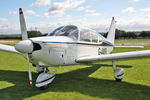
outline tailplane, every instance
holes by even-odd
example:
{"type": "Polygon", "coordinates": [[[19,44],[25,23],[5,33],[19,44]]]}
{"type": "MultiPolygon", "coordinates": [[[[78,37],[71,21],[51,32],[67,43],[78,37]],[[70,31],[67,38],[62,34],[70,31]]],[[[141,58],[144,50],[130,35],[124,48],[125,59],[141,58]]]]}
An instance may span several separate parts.
{"type": "Polygon", "coordinates": [[[113,16],[112,19],[112,20],[110,28],[107,36],[107,40],[113,44],[114,44],[115,38],[115,34],[116,26],[116,22],[113,16]]]}

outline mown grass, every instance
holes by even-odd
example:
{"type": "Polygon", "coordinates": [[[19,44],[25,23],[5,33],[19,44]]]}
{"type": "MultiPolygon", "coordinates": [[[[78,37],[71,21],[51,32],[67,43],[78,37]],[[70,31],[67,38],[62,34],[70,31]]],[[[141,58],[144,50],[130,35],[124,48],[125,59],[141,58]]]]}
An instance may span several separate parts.
{"type": "MultiPolygon", "coordinates": [[[[35,87],[36,86],[31,87],[29,86],[28,79],[28,69],[26,60],[21,56],[16,54],[9,53],[0,51],[0,100],[23,100],[21,99],[30,100],[149,100],[150,98],[150,58],[143,58],[131,60],[121,61],[117,61],[116,63],[118,68],[124,68],[125,72],[124,80],[120,83],[114,81],[113,74],[112,66],[111,62],[99,62],[87,65],[66,66],[62,67],[50,68],[51,71],[56,70],[57,70],[57,74],[55,79],[52,84],[50,84],[48,89],[44,90],[40,90],[35,87]]],[[[114,53],[115,52],[135,51],[136,49],[115,49],[114,53]]],[[[37,76],[37,72],[36,72],[34,67],[31,67],[34,83],[37,76]]],[[[147,47],[143,49],[139,49],[137,50],[141,50],[150,49],[150,47],[147,47]]]]}
{"type": "Polygon", "coordinates": [[[149,39],[120,39],[122,40],[119,39],[115,41],[116,45],[118,43],[150,43],[149,39]]]}

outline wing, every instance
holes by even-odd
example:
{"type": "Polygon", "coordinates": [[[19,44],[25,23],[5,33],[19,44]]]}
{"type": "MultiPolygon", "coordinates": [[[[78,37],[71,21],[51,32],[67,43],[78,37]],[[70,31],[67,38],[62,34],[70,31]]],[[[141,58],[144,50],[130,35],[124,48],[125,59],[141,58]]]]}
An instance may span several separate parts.
{"type": "Polygon", "coordinates": [[[15,50],[14,46],[12,46],[0,44],[0,49],[1,51],[5,51],[14,53],[21,54],[21,53],[15,50]]]}
{"type": "Polygon", "coordinates": [[[77,59],[76,60],[77,63],[88,62],[97,61],[112,60],[116,60],[127,59],[131,58],[146,57],[150,57],[150,50],[145,50],[141,51],[137,51],[129,52],[118,53],[103,55],[95,56],[85,57],[81,57],[77,59]]]}
{"type": "Polygon", "coordinates": [[[116,48],[144,48],[144,46],[113,46],[116,48]]]}

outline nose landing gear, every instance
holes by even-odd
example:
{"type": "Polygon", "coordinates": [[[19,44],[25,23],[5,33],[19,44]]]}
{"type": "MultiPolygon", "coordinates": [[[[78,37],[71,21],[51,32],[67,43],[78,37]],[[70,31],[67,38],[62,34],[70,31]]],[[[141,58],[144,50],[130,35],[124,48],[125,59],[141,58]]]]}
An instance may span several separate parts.
{"type": "Polygon", "coordinates": [[[53,79],[54,80],[56,73],[56,71],[54,71],[50,73],[47,72],[50,71],[46,68],[44,68],[43,72],[39,71],[41,72],[38,77],[37,77],[35,86],[40,89],[43,90],[47,88],[48,86],[48,84],[52,83],[53,79]]]}

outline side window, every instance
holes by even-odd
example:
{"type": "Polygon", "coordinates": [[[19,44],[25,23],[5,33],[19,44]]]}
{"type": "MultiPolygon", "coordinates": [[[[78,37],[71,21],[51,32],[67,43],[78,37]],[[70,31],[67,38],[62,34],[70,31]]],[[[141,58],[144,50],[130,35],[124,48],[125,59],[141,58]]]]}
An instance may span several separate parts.
{"type": "Polygon", "coordinates": [[[90,42],[90,32],[87,30],[84,29],[80,31],[80,41],[90,42]]]}
{"type": "Polygon", "coordinates": [[[98,36],[96,34],[92,33],[91,34],[92,42],[97,43],[98,41],[98,36]]]}
{"type": "Polygon", "coordinates": [[[102,40],[99,36],[98,39],[98,43],[102,43],[102,40]]]}
{"type": "Polygon", "coordinates": [[[76,29],[72,30],[69,34],[69,38],[70,37],[73,39],[78,39],[78,29],[76,29]]]}

